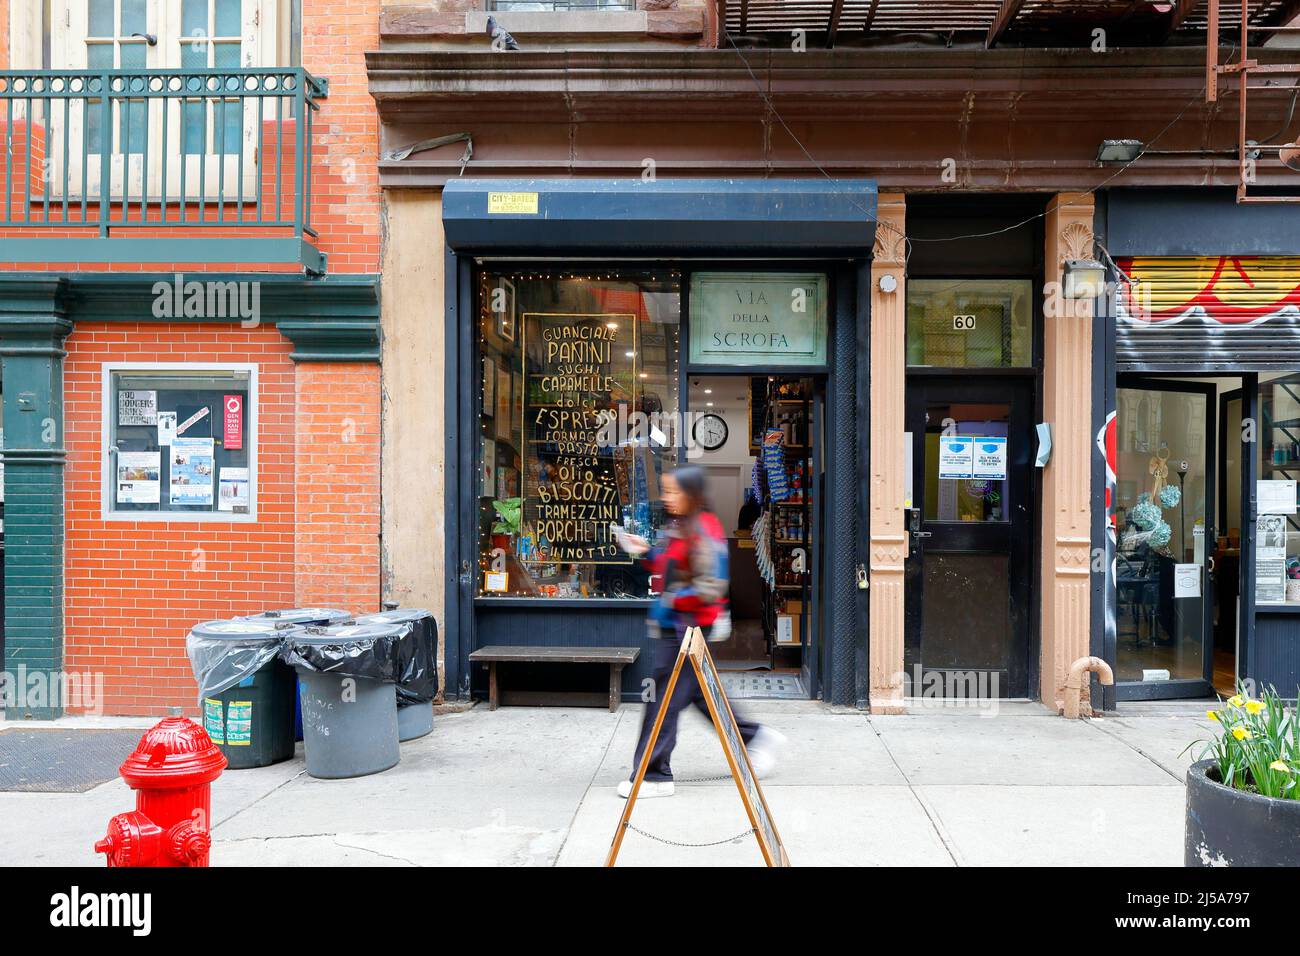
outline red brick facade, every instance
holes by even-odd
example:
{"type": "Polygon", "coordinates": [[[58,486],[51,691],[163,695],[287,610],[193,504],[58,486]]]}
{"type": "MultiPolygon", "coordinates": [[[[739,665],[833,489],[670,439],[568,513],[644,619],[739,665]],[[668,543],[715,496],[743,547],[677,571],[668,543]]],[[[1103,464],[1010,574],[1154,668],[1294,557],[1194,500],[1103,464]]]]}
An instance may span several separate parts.
{"type": "Polygon", "coordinates": [[[66,342],[65,417],[67,460],[65,471],[65,667],[71,673],[104,673],[104,713],[159,715],[172,705],[195,706],[195,685],[185,653],[185,636],[194,622],[294,604],[295,365],[289,358],[290,345],[272,326],[250,329],[214,324],[178,329],[159,323],[79,324],[66,342]],[[255,362],[258,366],[258,482],[256,523],[103,520],[101,513],[103,362],[255,362]]]}
{"type": "MultiPolygon", "coordinates": [[[[295,362],[292,345],[268,313],[254,329],[231,322],[167,322],[147,313],[110,322],[75,321],[64,365],[65,524],[64,557],[64,670],[104,675],[104,714],[156,716],[175,704],[196,712],[196,687],[185,652],[185,638],[193,623],[280,607],[327,605],[359,612],[378,610],[380,597],[380,371],[377,362],[295,362]],[[103,519],[103,370],[105,362],[256,364],[257,370],[257,521],[107,520],[103,519]]],[[[364,53],[378,47],[379,0],[308,0],[302,4],[302,65],[329,82],[329,93],[314,116],[311,217],[330,274],[377,275],[380,267],[381,199],[377,176],[378,118],[366,85],[364,53]]],[[[196,272],[236,273],[253,281],[261,274],[302,271],[298,266],[260,263],[189,262],[109,265],[86,262],[0,263],[0,273],[16,271],[83,275],[89,272],[138,273],[142,282],[196,272]]],[[[138,237],[241,235],[239,231],[161,225],[129,234],[138,237]]],[[[267,210],[276,205],[267,185],[277,164],[292,184],[293,155],[263,158],[261,193],[267,210]]],[[[21,191],[19,177],[38,171],[43,140],[37,133],[32,164],[22,155],[12,156],[15,199],[21,191]]],[[[0,69],[11,63],[8,29],[11,0],[0,0],[0,69]]],[[[52,208],[48,235],[93,235],[95,230],[63,226],[52,208]]],[[[33,234],[24,227],[0,232],[9,237],[33,234]]],[[[292,213],[292,192],[281,198],[281,209],[292,213]]],[[[293,139],[293,120],[282,130],[286,143],[293,139]]]]}

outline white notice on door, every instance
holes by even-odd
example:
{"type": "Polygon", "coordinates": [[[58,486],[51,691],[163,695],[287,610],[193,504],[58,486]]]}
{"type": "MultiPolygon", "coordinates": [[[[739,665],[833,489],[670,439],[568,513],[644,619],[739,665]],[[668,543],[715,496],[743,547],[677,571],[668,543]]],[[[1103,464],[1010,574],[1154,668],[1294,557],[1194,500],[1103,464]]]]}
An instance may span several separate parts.
{"type": "Polygon", "coordinates": [[[1174,564],[1174,598],[1199,598],[1201,594],[1201,566],[1194,563],[1189,564],[1174,564]]]}
{"type": "Polygon", "coordinates": [[[1008,446],[1006,437],[978,437],[973,439],[973,477],[1002,480],[1006,479],[1008,446]]]}
{"type": "Polygon", "coordinates": [[[940,436],[939,444],[938,477],[942,479],[968,479],[974,476],[974,439],[969,437],[940,436]]]}
{"type": "Polygon", "coordinates": [[[1257,485],[1257,505],[1259,514],[1295,514],[1297,510],[1297,480],[1258,480],[1257,485]]]}

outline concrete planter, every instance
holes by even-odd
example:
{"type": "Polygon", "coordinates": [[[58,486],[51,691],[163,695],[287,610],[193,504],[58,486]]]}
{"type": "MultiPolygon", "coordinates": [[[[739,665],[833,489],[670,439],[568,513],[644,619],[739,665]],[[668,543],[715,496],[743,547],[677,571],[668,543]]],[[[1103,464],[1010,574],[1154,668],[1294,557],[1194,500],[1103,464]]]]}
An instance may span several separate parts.
{"type": "Polygon", "coordinates": [[[1264,797],[1225,786],[1208,775],[1217,766],[1213,760],[1201,760],[1189,769],[1186,782],[1185,861],[1186,867],[1231,866],[1300,866],[1300,801],[1264,797]]]}

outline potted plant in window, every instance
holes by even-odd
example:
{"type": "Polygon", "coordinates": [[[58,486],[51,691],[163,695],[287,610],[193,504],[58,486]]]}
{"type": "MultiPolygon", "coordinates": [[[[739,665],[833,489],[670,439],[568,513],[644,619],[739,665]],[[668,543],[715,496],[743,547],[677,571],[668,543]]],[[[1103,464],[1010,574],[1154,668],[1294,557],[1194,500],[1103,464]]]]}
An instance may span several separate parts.
{"type": "Polygon", "coordinates": [[[496,515],[492,530],[492,547],[510,551],[514,537],[520,532],[522,513],[522,497],[498,499],[492,502],[496,515]]]}
{"type": "Polygon", "coordinates": [[[1240,683],[1237,694],[1206,714],[1216,724],[1216,737],[1190,744],[1189,749],[1202,744],[1198,761],[1189,769],[1186,784],[1185,865],[1190,867],[1213,866],[1300,866],[1300,715],[1295,707],[1288,707],[1272,687],[1253,700],[1240,683]]]}

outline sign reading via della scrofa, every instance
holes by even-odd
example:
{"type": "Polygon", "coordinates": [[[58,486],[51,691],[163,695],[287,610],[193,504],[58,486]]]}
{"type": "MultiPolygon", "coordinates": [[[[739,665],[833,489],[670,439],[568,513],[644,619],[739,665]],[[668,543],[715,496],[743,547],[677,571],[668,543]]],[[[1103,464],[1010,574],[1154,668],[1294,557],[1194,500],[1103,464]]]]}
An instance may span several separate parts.
{"type": "Polygon", "coordinates": [[[725,273],[703,272],[693,274],[690,291],[690,361],[694,364],[740,366],[815,366],[827,363],[827,334],[826,275],[815,273],[725,273]]]}

